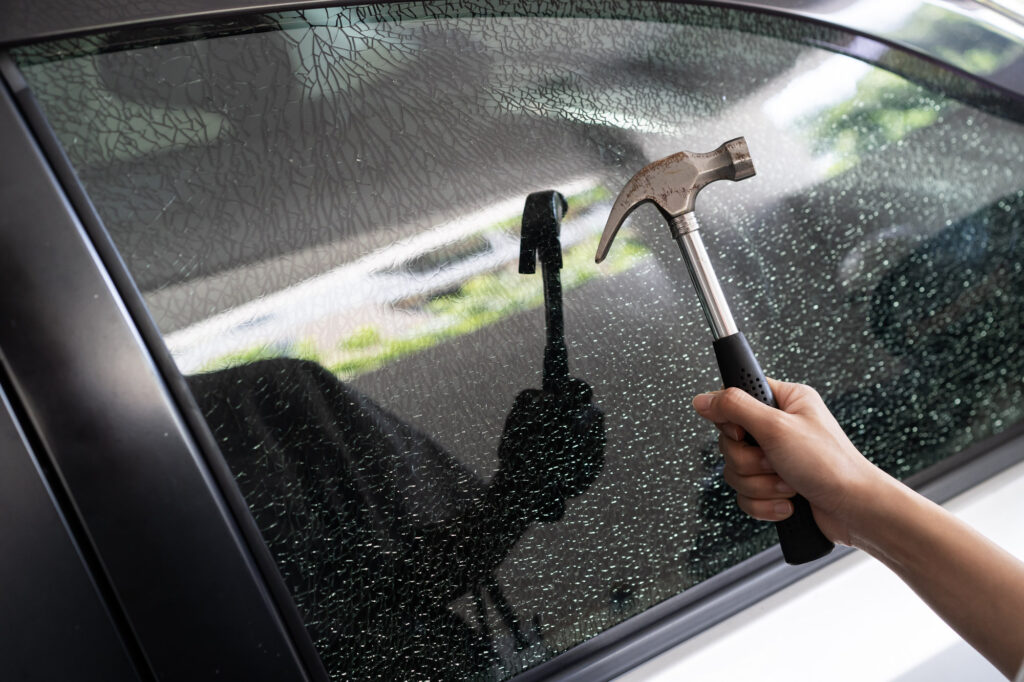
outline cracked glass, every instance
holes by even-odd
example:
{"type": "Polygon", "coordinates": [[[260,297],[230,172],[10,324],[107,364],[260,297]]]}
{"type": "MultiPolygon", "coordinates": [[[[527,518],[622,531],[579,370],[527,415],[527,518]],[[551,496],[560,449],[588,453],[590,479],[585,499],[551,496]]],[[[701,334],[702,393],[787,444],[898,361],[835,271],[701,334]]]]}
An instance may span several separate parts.
{"type": "MultiPolygon", "coordinates": [[[[232,471],[333,679],[504,679],[536,666],[775,545],[773,527],[743,517],[721,479],[715,434],[689,408],[692,395],[719,386],[708,330],[678,251],[656,209],[634,212],[600,267],[592,259],[612,198],[645,163],[680,150],[708,151],[736,135],[746,136],[758,175],[740,184],[714,183],[697,200],[704,238],[734,313],[769,375],[816,386],[856,444],[878,465],[904,479],[1016,426],[1024,416],[1023,128],[1021,106],[930,63],[879,47],[873,64],[842,54],[854,36],[777,17],[670,3],[455,3],[321,9],[116,32],[17,49],[16,59],[143,297],[232,471]],[[527,194],[557,189],[568,201],[556,242],[523,256],[520,227],[527,194]],[[563,315],[564,361],[544,363],[560,341],[554,307],[563,315]],[[520,258],[537,259],[534,274],[520,274],[520,258]]],[[[1019,46],[996,44],[971,48],[994,69],[1019,57],[1019,46]]]]}

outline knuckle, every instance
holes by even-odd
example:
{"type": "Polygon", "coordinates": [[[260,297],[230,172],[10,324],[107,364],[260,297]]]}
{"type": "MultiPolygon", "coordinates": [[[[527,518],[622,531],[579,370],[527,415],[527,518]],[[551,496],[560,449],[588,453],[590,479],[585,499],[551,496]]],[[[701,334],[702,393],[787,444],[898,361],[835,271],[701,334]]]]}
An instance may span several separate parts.
{"type": "Polygon", "coordinates": [[[726,460],[737,473],[744,476],[748,476],[760,473],[752,462],[749,453],[740,451],[727,456],[726,460]]]}
{"type": "Polygon", "coordinates": [[[728,467],[723,470],[723,478],[727,485],[737,492],[751,499],[763,499],[773,495],[773,485],[768,476],[746,476],[728,467]]]}
{"type": "Polygon", "coordinates": [[[733,442],[723,434],[718,435],[718,446],[719,450],[727,460],[735,460],[735,452],[733,446],[733,442]]]}
{"type": "Polygon", "coordinates": [[[793,385],[793,395],[795,398],[815,401],[821,401],[821,397],[817,390],[811,386],[804,384],[797,383],[793,385]]]}
{"type": "Polygon", "coordinates": [[[738,468],[746,475],[753,475],[765,473],[761,466],[761,458],[751,449],[746,449],[738,462],[738,468]]]}
{"type": "Polygon", "coordinates": [[[737,503],[741,510],[751,517],[760,520],[772,520],[771,509],[770,505],[760,500],[753,499],[741,494],[737,494],[737,503]]]}
{"type": "Polygon", "coordinates": [[[749,487],[749,483],[744,476],[740,475],[733,469],[728,466],[726,466],[723,471],[723,479],[727,485],[738,492],[746,494],[750,492],[749,487]]]}
{"type": "Polygon", "coordinates": [[[802,385],[801,390],[804,395],[809,398],[817,400],[821,400],[821,397],[818,391],[814,388],[810,386],[806,385],[802,385]]]}
{"type": "Polygon", "coordinates": [[[747,476],[762,473],[759,464],[757,454],[744,444],[723,436],[719,437],[719,449],[725,459],[726,465],[739,475],[747,476]]]}
{"type": "Polygon", "coordinates": [[[769,475],[761,475],[749,477],[753,494],[752,496],[762,500],[778,497],[779,493],[775,489],[775,485],[777,477],[769,475]]]}
{"type": "Polygon", "coordinates": [[[724,390],[720,396],[720,405],[727,411],[731,411],[742,403],[743,398],[745,395],[740,388],[730,387],[724,390]]]}
{"type": "Polygon", "coordinates": [[[731,439],[723,435],[719,435],[719,450],[722,454],[727,468],[731,469],[736,474],[743,476],[754,476],[769,473],[763,465],[764,457],[759,448],[755,448],[744,443],[731,439]]]}
{"type": "Polygon", "coordinates": [[[776,438],[785,432],[789,427],[789,423],[790,419],[789,415],[781,410],[774,410],[770,416],[765,419],[762,429],[764,435],[770,438],[776,438]]]}

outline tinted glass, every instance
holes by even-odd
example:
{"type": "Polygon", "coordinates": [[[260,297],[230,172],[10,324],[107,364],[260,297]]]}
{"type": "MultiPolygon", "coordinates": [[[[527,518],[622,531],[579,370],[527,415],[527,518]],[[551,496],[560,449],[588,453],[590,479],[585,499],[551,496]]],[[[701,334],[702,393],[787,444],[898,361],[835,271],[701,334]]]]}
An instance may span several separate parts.
{"type": "Polygon", "coordinates": [[[847,44],[853,37],[776,18],[677,4],[569,3],[506,6],[449,3],[308,11],[218,24],[134,31],[20,50],[18,60],[147,303],[226,457],[332,676],[344,678],[504,678],[542,662],[772,546],[773,527],[744,518],[721,480],[715,434],[688,407],[693,394],[719,385],[708,329],[669,231],[653,207],[636,211],[600,267],[592,259],[613,196],[647,162],[679,150],[706,151],[744,134],[759,175],[740,184],[714,183],[696,202],[705,240],[734,312],[769,375],[816,385],[859,447],[879,465],[904,478],[1013,425],[1024,417],[1022,375],[1024,139],[1019,110],[938,68],[878,49],[891,71],[815,46],[847,44]],[[552,287],[553,260],[532,274],[519,274],[521,214],[527,194],[548,188],[569,198],[560,234],[560,297],[552,287]],[[550,301],[561,300],[570,379],[544,383],[545,277],[550,301]]]}

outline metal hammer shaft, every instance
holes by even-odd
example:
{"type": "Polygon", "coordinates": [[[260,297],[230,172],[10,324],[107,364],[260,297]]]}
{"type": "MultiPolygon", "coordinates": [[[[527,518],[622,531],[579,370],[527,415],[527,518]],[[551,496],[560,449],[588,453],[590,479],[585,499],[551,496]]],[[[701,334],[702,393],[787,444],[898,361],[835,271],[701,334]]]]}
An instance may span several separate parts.
{"type": "Polygon", "coordinates": [[[668,221],[672,235],[680,248],[700,303],[716,341],[739,332],[700,235],[698,223],[693,213],[689,212],[679,216],[674,216],[668,221]]]}

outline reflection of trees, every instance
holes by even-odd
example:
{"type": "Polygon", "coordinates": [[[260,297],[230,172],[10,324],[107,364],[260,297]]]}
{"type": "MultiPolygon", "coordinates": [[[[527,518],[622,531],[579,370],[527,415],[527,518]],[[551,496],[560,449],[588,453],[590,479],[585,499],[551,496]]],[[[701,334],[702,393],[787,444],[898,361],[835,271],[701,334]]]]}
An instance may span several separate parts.
{"type": "MultiPolygon", "coordinates": [[[[837,159],[830,170],[834,175],[855,166],[861,158],[885,145],[902,139],[914,130],[928,126],[940,120],[949,101],[887,71],[873,69],[857,83],[856,95],[807,121],[816,152],[834,155],[837,159]]],[[[1024,57],[1024,47],[1008,38],[941,8],[925,6],[916,11],[896,37],[971,73],[991,74],[1024,57]]]]}
{"type": "Polygon", "coordinates": [[[1024,55],[1024,47],[1008,37],[942,8],[933,6],[923,6],[915,12],[906,23],[908,27],[898,32],[898,38],[925,49],[952,64],[971,72],[990,74],[1024,55]]]}
{"type": "Polygon", "coordinates": [[[829,173],[837,174],[857,165],[861,159],[887,144],[900,140],[913,131],[931,125],[937,121],[945,103],[944,99],[898,76],[879,69],[873,69],[858,82],[856,95],[818,115],[810,126],[814,149],[818,153],[830,154],[836,159],[829,173]]]}

